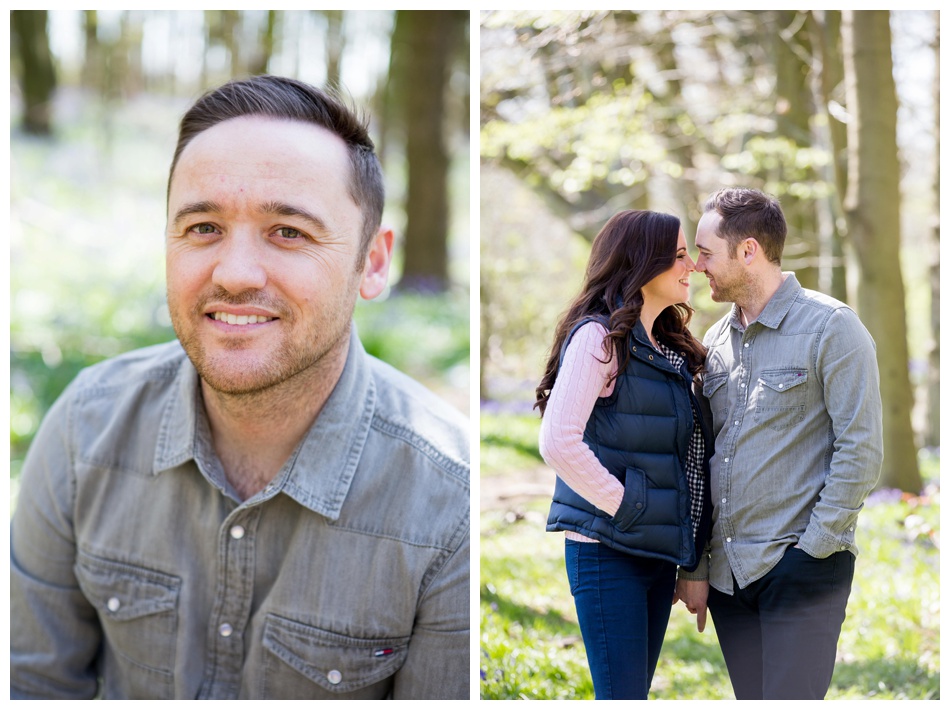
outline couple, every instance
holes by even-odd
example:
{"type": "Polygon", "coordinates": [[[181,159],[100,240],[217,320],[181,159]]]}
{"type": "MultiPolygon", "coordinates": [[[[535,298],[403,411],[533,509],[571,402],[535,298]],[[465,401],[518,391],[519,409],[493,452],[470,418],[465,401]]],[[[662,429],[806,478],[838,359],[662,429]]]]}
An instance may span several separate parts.
{"type": "Polygon", "coordinates": [[[703,631],[708,604],[737,699],[821,699],[829,688],[854,569],[856,519],[879,475],[882,456],[882,415],[874,343],[854,312],[841,302],[804,288],[780,264],[787,228],[780,205],[773,197],[747,188],[727,188],[708,199],[696,233],[697,262],[691,260],[678,218],[660,213],[630,210],[613,216],[594,241],[583,288],[559,326],[536,400],[542,414],[540,452],[558,474],[547,530],[566,531],[566,567],[598,699],[647,697],[673,604],[682,599],[703,631]],[[695,269],[708,276],[713,300],[734,303],[732,311],[709,330],[702,344],[691,335],[688,278],[695,269]]]}

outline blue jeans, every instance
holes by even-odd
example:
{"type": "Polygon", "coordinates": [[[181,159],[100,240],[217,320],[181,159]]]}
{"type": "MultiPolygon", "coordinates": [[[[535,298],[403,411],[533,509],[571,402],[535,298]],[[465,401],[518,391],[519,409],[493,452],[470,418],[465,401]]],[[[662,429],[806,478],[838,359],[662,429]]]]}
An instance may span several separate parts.
{"type": "Polygon", "coordinates": [[[813,558],[800,548],[788,547],[778,564],[763,577],[742,590],[734,580],[734,595],[728,595],[710,588],[708,604],[737,699],[823,699],[829,687],[834,669],[837,644],[854,573],[854,556],[848,551],[837,552],[824,559],[813,558]]]}
{"type": "Polygon", "coordinates": [[[676,565],[666,561],[637,557],[616,551],[601,543],[586,543],[567,540],[565,550],[567,574],[576,609],[597,699],[647,699],[671,611],[671,604],[675,587],[676,565]]]}

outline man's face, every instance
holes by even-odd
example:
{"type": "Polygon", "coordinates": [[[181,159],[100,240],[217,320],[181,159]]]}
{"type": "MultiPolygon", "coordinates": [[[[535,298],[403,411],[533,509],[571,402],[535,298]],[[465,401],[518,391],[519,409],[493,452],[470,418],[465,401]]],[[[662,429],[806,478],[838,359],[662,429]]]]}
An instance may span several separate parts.
{"type": "Polygon", "coordinates": [[[696,261],[696,269],[706,274],[710,284],[712,300],[718,302],[737,302],[746,291],[746,275],[739,260],[727,241],[715,233],[722,218],[718,213],[711,211],[703,214],[697,226],[695,242],[699,255],[696,261]]]}
{"type": "Polygon", "coordinates": [[[231,394],[256,393],[306,371],[314,372],[346,349],[354,305],[363,279],[363,263],[358,263],[362,215],[347,189],[351,168],[344,141],[327,130],[302,122],[243,116],[220,123],[196,136],[182,153],[171,181],[166,239],[167,295],[173,325],[183,346],[204,381],[214,389],[231,394]]]}

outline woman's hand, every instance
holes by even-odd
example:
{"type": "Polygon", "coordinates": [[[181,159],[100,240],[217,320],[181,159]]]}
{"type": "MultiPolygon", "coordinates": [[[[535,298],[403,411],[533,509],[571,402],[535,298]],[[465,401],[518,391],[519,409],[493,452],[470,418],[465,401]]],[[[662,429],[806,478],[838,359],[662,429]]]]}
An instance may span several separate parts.
{"type": "Polygon", "coordinates": [[[705,628],[707,613],[707,603],[709,587],[708,580],[697,580],[677,579],[672,603],[675,605],[677,601],[683,601],[689,612],[697,616],[697,629],[701,634],[705,628]]]}

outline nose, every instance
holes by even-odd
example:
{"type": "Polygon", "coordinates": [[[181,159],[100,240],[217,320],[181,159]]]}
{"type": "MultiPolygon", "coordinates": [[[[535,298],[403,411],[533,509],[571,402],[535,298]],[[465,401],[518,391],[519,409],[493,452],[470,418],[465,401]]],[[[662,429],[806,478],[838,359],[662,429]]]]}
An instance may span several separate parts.
{"type": "Polygon", "coordinates": [[[695,262],[695,270],[701,272],[705,273],[706,269],[704,255],[700,254],[699,258],[695,262]]]}
{"type": "Polygon", "coordinates": [[[221,242],[212,274],[213,283],[231,293],[236,294],[246,291],[263,289],[267,282],[267,273],[263,263],[260,240],[248,230],[247,232],[234,231],[226,236],[221,242]]]}

